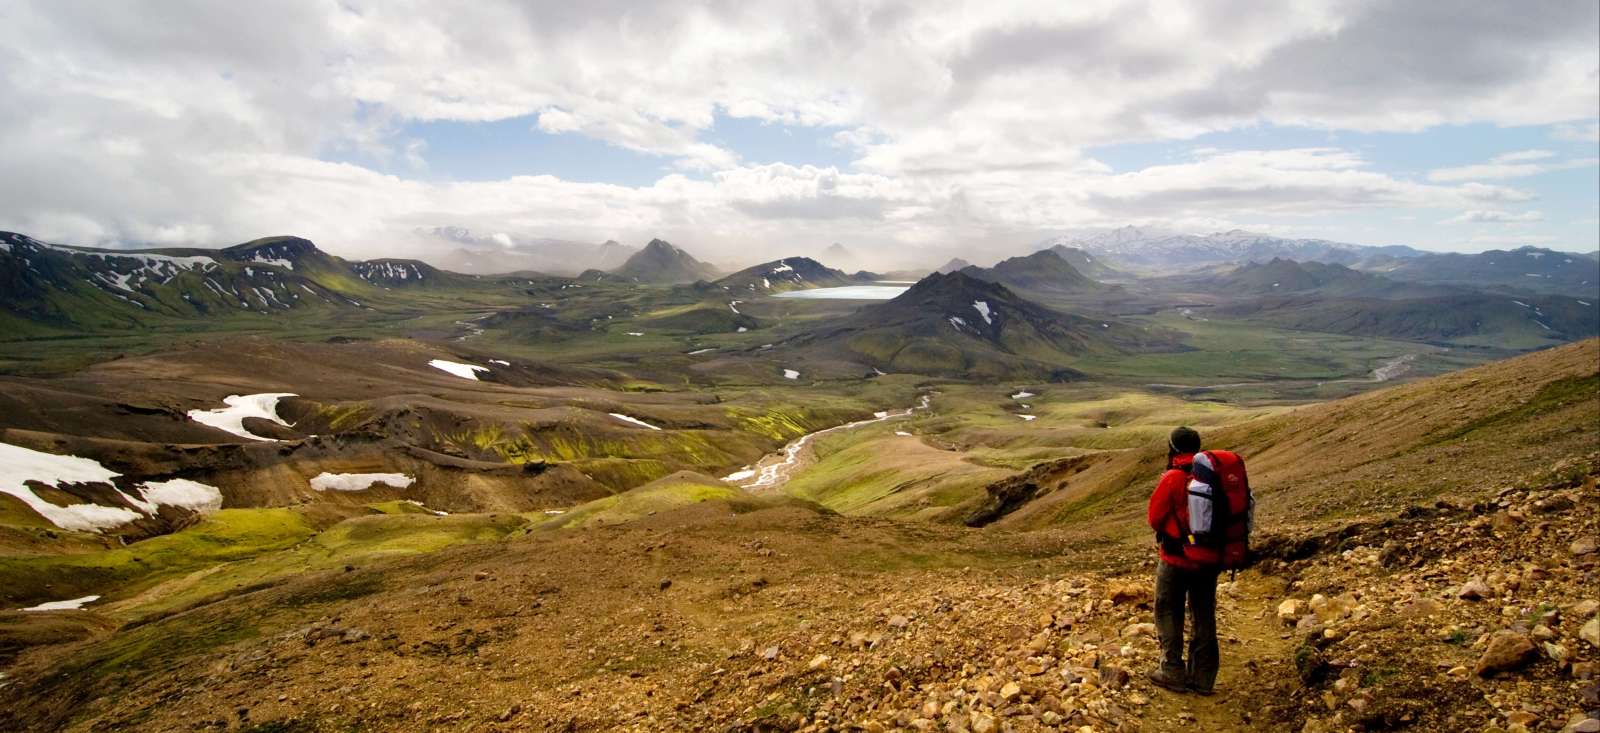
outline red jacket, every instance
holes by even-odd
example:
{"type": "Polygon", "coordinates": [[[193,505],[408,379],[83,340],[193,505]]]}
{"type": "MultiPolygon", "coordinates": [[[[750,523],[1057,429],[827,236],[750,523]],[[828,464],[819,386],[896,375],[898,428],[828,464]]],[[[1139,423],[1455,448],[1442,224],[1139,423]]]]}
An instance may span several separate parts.
{"type": "Polygon", "coordinates": [[[1159,543],[1159,553],[1162,560],[1173,566],[1186,569],[1200,569],[1217,564],[1220,560],[1216,550],[1208,547],[1190,545],[1185,541],[1188,525],[1188,485],[1191,479],[1189,469],[1193,461],[1193,454],[1179,454],[1173,458],[1168,470],[1162,475],[1151,497],[1147,512],[1148,525],[1162,536],[1178,539],[1178,543],[1159,543]]]}

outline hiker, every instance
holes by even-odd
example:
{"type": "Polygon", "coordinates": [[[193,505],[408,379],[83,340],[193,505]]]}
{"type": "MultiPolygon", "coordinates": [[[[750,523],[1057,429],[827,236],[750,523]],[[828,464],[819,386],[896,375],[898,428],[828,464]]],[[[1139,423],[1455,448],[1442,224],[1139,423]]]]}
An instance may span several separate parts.
{"type": "Polygon", "coordinates": [[[1155,618],[1162,655],[1161,665],[1149,674],[1153,684],[1175,691],[1212,695],[1220,661],[1216,630],[1216,586],[1220,572],[1244,565],[1254,508],[1242,459],[1228,451],[1201,451],[1201,436],[1191,427],[1178,427],[1169,435],[1167,467],[1150,499],[1147,518],[1156,535],[1160,559],[1156,576],[1155,618]],[[1190,619],[1187,663],[1184,656],[1185,609],[1190,619]]]}

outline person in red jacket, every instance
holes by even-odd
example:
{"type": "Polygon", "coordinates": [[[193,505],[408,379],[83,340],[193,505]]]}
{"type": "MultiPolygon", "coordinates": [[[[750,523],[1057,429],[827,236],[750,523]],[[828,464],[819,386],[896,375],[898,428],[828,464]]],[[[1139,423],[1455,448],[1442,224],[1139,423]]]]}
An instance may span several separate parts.
{"type": "Polygon", "coordinates": [[[1153,684],[1172,690],[1211,695],[1220,662],[1216,635],[1215,600],[1220,558],[1215,549],[1186,543],[1183,538],[1188,534],[1188,487],[1194,455],[1202,449],[1200,435],[1190,427],[1178,427],[1169,435],[1167,467],[1150,499],[1147,515],[1149,526],[1156,531],[1160,560],[1156,576],[1155,618],[1162,654],[1162,664],[1149,675],[1153,684]],[[1184,626],[1186,605],[1191,622],[1187,663],[1184,657],[1184,626]]]}

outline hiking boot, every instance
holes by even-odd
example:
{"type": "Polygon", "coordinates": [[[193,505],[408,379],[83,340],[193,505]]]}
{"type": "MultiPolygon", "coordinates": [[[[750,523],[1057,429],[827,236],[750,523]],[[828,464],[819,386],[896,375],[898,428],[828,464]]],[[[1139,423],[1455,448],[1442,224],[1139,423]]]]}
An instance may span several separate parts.
{"type": "Polygon", "coordinates": [[[1211,696],[1215,694],[1214,688],[1208,687],[1201,687],[1191,682],[1187,687],[1188,691],[1201,696],[1211,696]]]}
{"type": "Polygon", "coordinates": [[[1162,667],[1151,672],[1148,676],[1149,680],[1158,687],[1181,693],[1190,691],[1185,673],[1179,671],[1175,671],[1162,667]]]}

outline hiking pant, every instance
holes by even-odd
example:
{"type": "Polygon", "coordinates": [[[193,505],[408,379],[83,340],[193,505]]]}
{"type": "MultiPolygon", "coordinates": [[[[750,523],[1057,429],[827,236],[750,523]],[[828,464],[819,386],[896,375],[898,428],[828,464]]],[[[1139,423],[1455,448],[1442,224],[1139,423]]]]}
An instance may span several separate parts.
{"type": "Polygon", "coordinates": [[[1190,570],[1176,567],[1161,561],[1156,575],[1155,618],[1163,658],[1162,665],[1168,672],[1187,675],[1190,685],[1203,690],[1212,690],[1219,667],[1219,651],[1216,633],[1216,587],[1219,570],[1190,570]],[[1189,618],[1190,634],[1187,665],[1184,658],[1184,627],[1186,605],[1189,618]]]}

